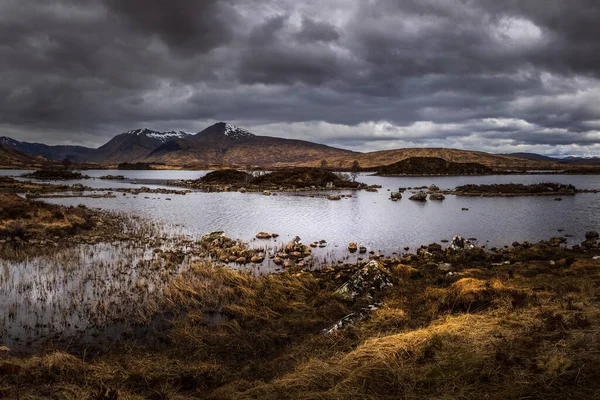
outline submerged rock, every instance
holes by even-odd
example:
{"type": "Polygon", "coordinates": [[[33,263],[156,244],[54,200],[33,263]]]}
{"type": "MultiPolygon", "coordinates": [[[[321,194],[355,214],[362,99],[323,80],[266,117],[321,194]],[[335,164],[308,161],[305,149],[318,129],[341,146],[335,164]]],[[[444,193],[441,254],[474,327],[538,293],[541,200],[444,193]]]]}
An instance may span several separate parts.
{"type": "Polygon", "coordinates": [[[341,287],[335,291],[335,294],[345,300],[352,301],[356,298],[364,294],[368,291],[376,291],[383,290],[389,287],[394,286],[387,272],[381,264],[374,260],[364,266],[358,271],[345,283],[341,287]]]}

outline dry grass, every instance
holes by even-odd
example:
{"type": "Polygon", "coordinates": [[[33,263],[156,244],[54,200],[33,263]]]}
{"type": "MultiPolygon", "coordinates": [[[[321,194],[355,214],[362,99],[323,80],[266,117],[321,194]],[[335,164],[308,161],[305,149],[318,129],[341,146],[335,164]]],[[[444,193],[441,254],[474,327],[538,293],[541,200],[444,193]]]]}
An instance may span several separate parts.
{"type": "Polygon", "coordinates": [[[340,273],[293,273],[258,277],[208,264],[199,264],[178,278],[165,294],[168,307],[179,315],[156,347],[123,343],[100,354],[68,354],[56,351],[33,357],[0,356],[0,395],[10,398],[169,399],[489,399],[529,399],[600,398],[597,382],[600,377],[600,307],[599,262],[590,259],[588,254],[554,253],[561,259],[573,259],[562,263],[536,260],[496,268],[483,265],[476,269],[463,269],[457,264],[458,277],[444,278],[427,270],[425,262],[391,266],[390,271],[396,285],[381,295],[385,305],[354,325],[327,336],[321,331],[345,314],[369,301],[367,297],[346,304],[332,294],[340,283],[332,278],[340,273]]]}

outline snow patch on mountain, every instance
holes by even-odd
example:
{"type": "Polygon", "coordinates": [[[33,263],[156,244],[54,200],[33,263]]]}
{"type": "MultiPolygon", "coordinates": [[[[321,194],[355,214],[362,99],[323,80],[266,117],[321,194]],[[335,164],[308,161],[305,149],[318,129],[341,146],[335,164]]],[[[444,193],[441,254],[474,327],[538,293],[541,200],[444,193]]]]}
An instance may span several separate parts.
{"type": "Polygon", "coordinates": [[[9,146],[13,147],[19,144],[19,142],[9,137],[0,137],[0,144],[9,146]]]}
{"type": "Polygon", "coordinates": [[[224,135],[234,139],[240,139],[254,137],[255,135],[246,130],[243,129],[229,124],[225,124],[224,133],[224,135]]]}
{"type": "Polygon", "coordinates": [[[131,130],[124,133],[130,135],[143,136],[154,139],[157,139],[164,143],[176,139],[182,139],[191,136],[192,134],[182,131],[174,131],[160,132],[145,128],[141,129],[131,130]]]}

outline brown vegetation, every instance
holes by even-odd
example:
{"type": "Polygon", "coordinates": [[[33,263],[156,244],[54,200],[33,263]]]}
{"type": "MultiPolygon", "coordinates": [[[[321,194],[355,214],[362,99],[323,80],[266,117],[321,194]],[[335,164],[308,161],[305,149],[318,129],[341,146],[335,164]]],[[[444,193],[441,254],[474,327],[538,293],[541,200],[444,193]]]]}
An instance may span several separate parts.
{"type": "Polygon", "coordinates": [[[479,185],[469,184],[456,187],[455,194],[467,196],[516,196],[539,195],[573,195],[578,191],[573,185],[567,184],[551,183],[547,183],[529,184],[530,185],[512,183],[506,184],[485,184],[479,185]]]}
{"type": "Polygon", "coordinates": [[[175,182],[180,186],[212,191],[226,191],[231,190],[254,191],[302,190],[321,189],[358,189],[366,186],[358,182],[351,181],[350,177],[346,177],[321,168],[287,168],[271,172],[253,175],[246,172],[229,169],[214,171],[197,180],[175,182]]]}
{"type": "Polygon", "coordinates": [[[377,175],[385,176],[408,175],[482,175],[491,174],[494,170],[484,165],[472,162],[468,163],[458,163],[435,157],[412,157],[387,166],[377,168],[377,175]]]}
{"type": "Polygon", "coordinates": [[[408,256],[402,262],[387,260],[382,265],[394,285],[381,292],[368,290],[351,302],[335,295],[336,290],[358,271],[354,266],[329,267],[313,273],[290,270],[280,275],[257,276],[204,263],[198,264],[179,277],[164,293],[171,310],[179,310],[170,329],[156,346],[118,345],[99,354],[72,354],[54,350],[39,356],[21,357],[5,352],[0,363],[0,394],[7,397],[26,397],[126,399],[150,398],[261,399],[419,398],[442,399],[592,398],[598,395],[599,364],[600,288],[595,284],[600,270],[600,261],[591,259],[592,253],[567,250],[544,243],[501,251],[494,255],[481,251],[460,250],[408,256]],[[322,331],[340,318],[376,300],[384,304],[354,324],[325,335],[322,331]],[[497,255],[511,263],[493,267],[492,263],[497,255]],[[449,263],[450,272],[437,266],[441,261],[449,263]]]}

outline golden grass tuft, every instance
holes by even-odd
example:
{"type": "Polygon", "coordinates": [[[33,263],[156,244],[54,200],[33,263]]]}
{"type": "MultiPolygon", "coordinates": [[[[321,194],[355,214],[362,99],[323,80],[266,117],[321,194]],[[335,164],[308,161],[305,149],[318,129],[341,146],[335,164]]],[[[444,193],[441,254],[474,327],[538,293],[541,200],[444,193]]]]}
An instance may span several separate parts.
{"type": "Polygon", "coordinates": [[[462,278],[454,283],[446,289],[430,287],[425,291],[425,297],[435,311],[441,311],[445,310],[456,311],[479,311],[494,306],[505,305],[511,307],[521,307],[528,301],[531,294],[515,288],[505,286],[499,279],[483,280],[472,278],[462,278]]]}

